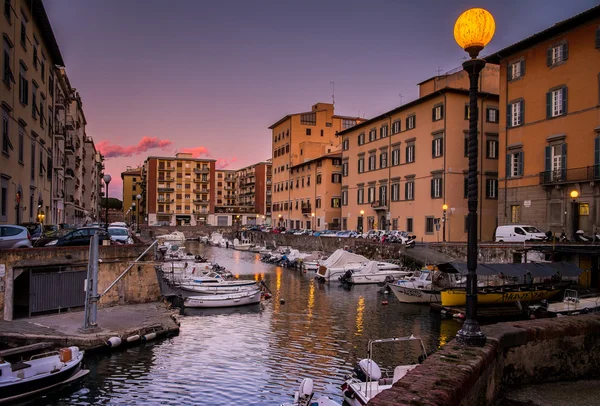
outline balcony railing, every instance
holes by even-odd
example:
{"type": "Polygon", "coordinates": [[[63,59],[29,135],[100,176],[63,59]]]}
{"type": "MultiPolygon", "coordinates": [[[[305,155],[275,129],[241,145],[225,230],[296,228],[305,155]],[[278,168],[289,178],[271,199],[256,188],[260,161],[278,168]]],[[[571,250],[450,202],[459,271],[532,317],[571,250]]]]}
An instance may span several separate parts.
{"type": "Polygon", "coordinates": [[[157,199],[157,201],[159,204],[170,203],[174,203],[174,199],[157,199]]]}
{"type": "Polygon", "coordinates": [[[210,171],[210,169],[208,168],[194,168],[194,172],[197,173],[209,173],[210,171]]]}
{"type": "Polygon", "coordinates": [[[158,191],[161,192],[173,192],[174,190],[174,188],[170,187],[158,187],[158,191]]]}
{"type": "Polygon", "coordinates": [[[557,170],[540,172],[539,176],[540,184],[543,185],[554,185],[574,183],[582,181],[589,181],[600,180],[600,165],[593,166],[590,166],[577,168],[557,170]]]}
{"type": "Polygon", "coordinates": [[[176,169],[173,167],[159,167],[158,170],[161,171],[172,171],[176,169]]]}
{"type": "Polygon", "coordinates": [[[158,180],[159,182],[163,181],[161,182],[174,182],[175,180],[175,179],[171,177],[165,178],[160,178],[159,176],[158,180]]]}
{"type": "Polygon", "coordinates": [[[371,203],[371,207],[375,210],[387,210],[387,205],[385,201],[379,201],[379,200],[371,203]]]}
{"type": "Polygon", "coordinates": [[[301,212],[304,214],[309,214],[313,211],[312,210],[310,205],[303,205],[301,209],[301,212]]]}

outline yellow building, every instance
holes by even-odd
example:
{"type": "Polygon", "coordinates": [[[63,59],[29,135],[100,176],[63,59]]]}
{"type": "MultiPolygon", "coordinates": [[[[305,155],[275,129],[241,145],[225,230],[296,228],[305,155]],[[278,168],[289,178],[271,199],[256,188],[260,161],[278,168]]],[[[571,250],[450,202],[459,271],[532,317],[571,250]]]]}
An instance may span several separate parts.
{"type": "MultiPolygon", "coordinates": [[[[467,211],[466,183],[468,164],[467,152],[468,120],[469,114],[468,75],[461,69],[451,73],[434,77],[419,84],[419,98],[339,133],[342,143],[342,227],[349,229],[362,229],[404,230],[425,241],[466,241],[466,221],[467,211]],[[449,205],[444,220],[443,204],[449,205]]],[[[478,231],[480,240],[490,240],[496,227],[498,162],[498,66],[489,64],[481,74],[479,101],[479,186],[478,231]]]]}
{"type": "Polygon", "coordinates": [[[316,103],[309,112],[288,114],[269,127],[272,132],[273,204],[279,211],[273,211],[273,217],[281,225],[290,228],[292,220],[299,221],[299,219],[292,219],[292,212],[289,208],[292,204],[291,190],[289,186],[291,179],[290,168],[331,152],[340,144],[340,139],[336,136],[337,132],[350,128],[363,120],[358,117],[352,117],[335,115],[333,104],[323,103],[316,103]]]}
{"type": "Polygon", "coordinates": [[[122,210],[124,215],[129,212],[129,218],[125,217],[126,221],[131,224],[137,222],[138,216],[140,223],[144,223],[145,214],[143,206],[145,205],[145,201],[142,189],[142,167],[135,168],[127,167],[125,171],[121,173],[121,177],[123,185],[123,203],[122,210]],[[134,211],[132,209],[134,201],[136,204],[134,211]],[[139,194],[141,198],[138,201],[137,197],[139,194]]]}
{"type": "Polygon", "coordinates": [[[5,0],[0,23],[3,35],[2,78],[0,97],[2,120],[2,152],[0,156],[0,223],[9,224],[42,220],[47,223],[55,222],[54,215],[55,211],[51,210],[52,200],[52,171],[53,157],[50,151],[53,145],[54,65],[63,65],[64,63],[41,0],[5,0]]]}
{"type": "Polygon", "coordinates": [[[568,236],[580,228],[588,235],[600,226],[599,182],[600,174],[600,8],[599,5],[510,46],[487,58],[491,62],[500,64],[500,153],[499,167],[503,169],[499,181],[499,201],[498,212],[499,224],[531,224],[544,231],[550,230],[559,234],[564,230],[568,236]],[[574,190],[579,195],[573,203],[571,195],[574,190]]]}

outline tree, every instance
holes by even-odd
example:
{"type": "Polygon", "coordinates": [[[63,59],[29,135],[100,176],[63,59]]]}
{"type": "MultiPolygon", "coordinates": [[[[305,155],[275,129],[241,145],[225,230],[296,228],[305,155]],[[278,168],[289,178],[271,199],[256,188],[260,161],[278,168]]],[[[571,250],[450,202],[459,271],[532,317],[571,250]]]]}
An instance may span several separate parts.
{"type": "MultiPolygon", "coordinates": [[[[122,201],[116,198],[110,198],[109,196],[108,201],[108,208],[111,209],[118,210],[122,210],[123,205],[122,201]]],[[[100,203],[100,207],[102,208],[106,208],[106,198],[102,198],[100,203]]]]}

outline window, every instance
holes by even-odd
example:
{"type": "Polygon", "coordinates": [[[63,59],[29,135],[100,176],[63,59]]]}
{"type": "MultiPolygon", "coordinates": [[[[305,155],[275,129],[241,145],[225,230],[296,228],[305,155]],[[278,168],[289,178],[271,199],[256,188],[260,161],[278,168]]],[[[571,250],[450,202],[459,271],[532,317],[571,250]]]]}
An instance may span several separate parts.
{"type": "Polygon", "coordinates": [[[520,219],[521,215],[520,205],[511,205],[511,223],[520,223],[520,219]]]}
{"type": "Polygon", "coordinates": [[[383,185],[382,185],[380,186],[379,187],[379,206],[385,206],[387,201],[387,186],[383,185]]]}
{"type": "Polygon", "coordinates": [[[392,160],[391,164],[393,165],[391,166],[396,166],[400,164],[399,153],[400,155],[400,150],[398,149],[394,149],[392,152],[392,157],[391,155],[392,160]]]}
{"type": "Polygon", "coordinates": [[[494,139],[488,139],[486,143],[486,158],[491,159],[498,159],[498,140],[494,139]]]}
{"type": "Polygon", "coordinates": [[[391,201],[399,201],[400,199],[400,187],[399,183],[395,183],[391,185],[391,201]]]}
{"type": "Polygon", "coordinates": [[[564,87],[550,91],[546,94],[547,110],[547,118],[555,117],[563,115],[567,113],[567,87],[564,87]]]}
{"type": "Polygon", "coordinates": [[[508,105],[507,114],[507,123],[508,127],[515,127],[523,124],[524,118],[524,102],[523,100],[517,101],[508,105]]]}
{"type": "Polygon", "coordinates": [[[435,158],[443,156],[443,138],[439,137],[441,138],[436,138],[432,140],[432,157],[435,158]]]}
{"type": "Polygon", "coordinates": [[[432,121],[438,121],[442,119],[443,119],[443,105],[436,105],[438,106],[434,106],[432,110],[432,121]]]}
{"type": "Polygon", "coordinates": [[[499,112],[497,108],[487,108],[486,111],[486,121],[492,123],[498,123],[499,118],[499,112]]]}
{"type": "Polygon", "coordinates": [[[434,178],[432,179],[431,180],[431,198],[441,198],[443,193],[442,186],[442,178],[434,178]]]}
{"type": "Polygon", "coordinates": [[[401,123],[399,120],[392,123],[392,134],[395,134],[400,133],[401,127],[401,123]]]}
{"type": "Polygon", "coordinates": [[[434,217],[429,217],[428,215],[425,220],[425,233],[428,234],[432,234],[434,231],[434,217]]]}
{"type": "Polygon", "coordinates": [[[468,104],[466,104],[465,107],[464,118],[465,120],[469,120],[470,116],[470,109],[468,104]]]}
{"type": "Polygon", "coordinates": [[[33,182],[35,179],[35,160],[36,156],[35,153],[35,149],[36,145],[34,140],[31,145],[31,160],[30,177],[33,182]]]}
{"type": "Polygon", "coordinates": [[[339,197],[335,197],[331,199],[331,207],[334,208],[340,208],[341,206],[341,199],[339,197]]]}
{"type": "Polygon", "coordinates": [[[489,199],[497,199],[498,197],[498,183],[497,179],[493,178],[491,179],[486,179],[486,198],[489,199]]]}
{"type": "Polygon", "coordinates": [[[380,138],[384,138],[388,136],[388,127],[389,126],[385,125],[380,128],[380,138]]]}
{"type": "Polygon", "coordinates": [[[551,47],[547,50],[547,65],[548,67],[556,65],[562,63],[568,59],[568,45],[566,42],[561,44],[551,47]]]}
{"type": "Polygon", "coordinates": [[[343,190],[342,193],[342,204],[343,206],[347,206],[348,204],[348,190],[343,190]]]}
{"type": "Polygon", "coordinates": [[[9,137],[9,120],[8,113],[2,109],[2,153],[8,156],[13,149],[13,147],[9,137]]]}
{"type": "Polygon", "coordinates": [[[410,163],[415,162],[415,145],[413,144],[409,145],[407,145],[406,150],[406,163],[410,163]]]}
{"type": "Polygon", "coordinates": [[[342,176],[347,177],[348,175],[348,162],[344,162],[342,165],[342,176]]]}
{"type": "Polygon", "coordinates": [[[313,133],[312,132],[311,130],[313,129],[308,128],[306,130],[306,135],[309,136],[313,133]]]}
{"type": "Polygon", "coordinates": [[[364,171],[364,158],[359,158],[358,161],[358,173],[363,173],[364,171]]]}
{"type": "Polygon", "coordinates": [[[567,147],[566,142],[562,144],[547,146],[545,149],[545,172],[546,181],[557,181],[566,180],[566,159],[567,147]]]}
{"type": "Polygon", "coordinates": [[[406,231],[410,233],[411,232],[413,232],[413,220],[414,219],[410,218],[405,219],[407,220],[406,227],[406,231]]]}
{"type": "Polygon", "coordinates": [[[387,152],[381,152],[380,157],[380,169],[386,168],[387,166],[387,152]]]}
{"type": "Polygon", "coordinates": [[[368,203],[373,203],[375,200],[375,187],[369,187],[368,190],[368,203]]]}
{"type": "Polygon", "coordinates": [[[468,215],[465,215],[464,218],[464,232],[467,233],[468,233],[468,215]]]}
{"type": "Polygon", "coordinates": [[[343,150],[346,151],[349,149],[349,141],[346,137],[346,139],[344,139],[342,146],[343,144],[343,150]]]}
{"type": "Polygon", "coordinates": [[[506,166],[506,176],[507,178],[523,176],[524,157],[523,152],[512,153],[507,155],[506,166]]]}
{"type": "Polygon", "coordinates": [[[331,179],[332,179],[332,183],[342,183],[342,175],[339,173],[333,173],[331,179]]]}
{"type": "Polygon", "coordinates": [[[21,45],[22,45],[25,50],[26,48],[26,40],[27,36],[26,29],[26,24],[25,20],[22,19],[21,22],[20,39],[21,45]]]}
{"type": "Polygon", "coordinates": [[[355,120],[347,119],[342,119],[342,129],[345,129],[343,130],[353,127],[356,123],[356,121],[355,120]]]}
{"type": "Polygon", "coordinates": [[[521,78],[525,73],[525,62],[526,61],[522,60],[509,64],[508,67],[507,72],[507,76],[509,81],[521,78]]]}
{"type": "Polygon", "coordinates": [[[369,142],[375,141],[377,138],[377,133],[376,129],[371,129],[369,133],[369,142]]]}
{"type": "Polygon", "coordinates": [[[405,200],[414,200],[414,181],[407,181],[405,184],[405,200]]]}
{"type": "Polygon", "coordinates": [[[28,103],[28,84],[29,84],[26,78],[26,69],[23,64],[20,65],[19,84],[19,100],[25,107],[28,103]]]}
{"type": "Polygon", "coordinates": [[[33,81],[32,82],[33,85],[32,90],[32,117],[37,120],[37,92],[38,88],[37,84],[33,81]]]}
{"type": "Polygon", "coordinates": [[[406,130],[408,130],[412,129],[416,127],[416,116],[414,115],[406,118],[406,130]]]}
{"type": "Polygon", "coordinates": [[[33,54],[33,61],[32,61],[34,69],[38,70],[38,51],[37,46],[38,44],[36,39],[35,38],[35,33],[34,35],[33,54]]]}
{"type": "Polygon", "coordinates": [[[11,0],[4,0],[4,14],[7,19],[9,23],[12,22],[12,15],[11,0]]]}
{"type": "Polygon", "coordinates": [[[469,135],[467,134],[465,134],[464,139],[464,156],[467,157],[468,157],[469,153],[469,135]]]}
{"type": "MultiPolygon", "coordinates": [[[[308,113],[304,114],[301,114],[301,124],[304,125],[316,125],[316,113],[308,113]]],[[[311,134],[306,134],[309,135],[311,134]]]]}
{"type": "Polygon", "coordinates": [[[3,177],[0,180],[0,221],[7,222],[8,212],[8,205],[9,197],[8,199],[9,187],[9,180],[3,177]]]}
{"type": "Polygon", "coordinates": [[[11,45],[5,38],[3,41],[3,72],[2,77],[5,84],[10,88],[12,83],[14,83],[14,80],[11,68],[12,64],[11,59],[11,45]]]}
{"type": "Polygon", "coordinates": [[[321,174],[317,174],[316,177],[316,182],[317,184],[321,184],[322,182],[322,176],[321,174]]]}
{"type": "Polygon", "coordinates": [[[42,176],[43,176],[45,168],[43,162],[44,162],[43,155],[43,149],[40,145],[39,156],[39,175],[42,176]]]}
{"type": "Polygon", "coordinates": [[[468,181],[468,177],[465,177],[464,180],[464,188],[463,186],[464,192],[464,198],[468,198],[468,192],[469,186],[468,181]]]}
{"type": "Polygon", "coordinates": [[[365,189],[361,188],[357,190],[357,204],[363,204],[364,202],[364,190],[365,189]]]}
{"type": "Polygon", "coordinates": [[[324,135],[324,131],[322,128],[320,131],[320,136],[323,137],[324,135]]]}
{"type": "Polygon", "coordinates": [[[358,139],[358,145],[361,146],[359,145],[364,145],[365,141],[365,135],[366,134],[363,133],[359,134],[358,139]]]}
{"type": "Polygon", "coordinates": [[[376,158],[375,154],[371,154],[369,157],[368,166],[369,164],[368,170],[371,171],[375,170],[376,168],[376,158]]]}

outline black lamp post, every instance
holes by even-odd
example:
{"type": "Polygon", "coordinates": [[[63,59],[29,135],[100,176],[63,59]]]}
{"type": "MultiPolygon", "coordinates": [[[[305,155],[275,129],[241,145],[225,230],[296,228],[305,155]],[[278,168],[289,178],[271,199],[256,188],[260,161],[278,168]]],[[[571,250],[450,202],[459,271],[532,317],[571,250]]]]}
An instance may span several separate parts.
{"type": "Polygon", "coordinates": [[[112,178],[110,174],[105,174],[103,177],[103,181],[104,179],[106,193],[105,194],[105,228],[108,229],[108,209],[109,211],[108,204],[108,188],[112,178]]]}
{"type": "Polygon", "coordinates": [[[360,215],[359,220],[360,218],[359,225],[359,230],[358,230],[361,234],[363,233],[364,223],[363,225],[364,217],[364,210],[360,210],[360,215]]]}
{"type": "Polygon", "coordinates": [[[443,232],[443,242],[446,242],[446,223],[447,219],[446,212],[447,214],[448,205],[447,204],[443,204],[442,208],[443,210],[442,222],[443,232]]]}
{"type": "Polygon", "coordinates": [[[137,204],[137,228],[136,233],[139,234],[140,234],[140,216],[141,208],[140,201],[142,197],[140,193],[136,196],[137,204]]]}
{"type": "Polygon", "coordinates": [[[476,319],[477,313],[477,259],[478,255],[477,234],[478,174],[477,175],[478,149],[477,135],[478,131],[478,84],[480,73],[485,66],[486,62],[478,57],[479,53],[489,42],[492,38],[495,30],[495,23],[491,13],[478,7],[466,11],[457,19],[454,29],[454,36],[457,43],[470,55],[471,59],[463,63],[463,68],[468,74],[470,83],[469,94],[469,105],[468,170],[468,219],[467,266],[468,270],[466,286],[466,319],[461,329],[457,334],[457,341],[463,345],[472,346],[485,346],[486,338],[476,319]]]}
{"type": "Polygon", "coordinates": [[[131,221],[135,230],[136,224],[135,225],[136,219],[136,202],[132,202],[131,209],[132,210],[131,221]]]}
{"type": "Polygon", "coordinates": [[[579,228],[579,207],[576,199],[578,198],[579,194],[578,190],[574,190],[570,192],[570,196],[572,199],[572,232],[573,240],[577,239],[576,238],[577,232],[579,228]]]}

